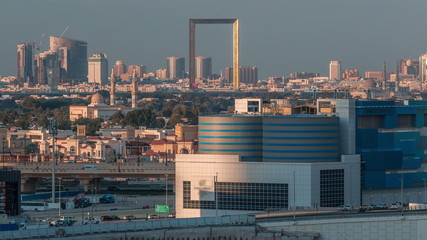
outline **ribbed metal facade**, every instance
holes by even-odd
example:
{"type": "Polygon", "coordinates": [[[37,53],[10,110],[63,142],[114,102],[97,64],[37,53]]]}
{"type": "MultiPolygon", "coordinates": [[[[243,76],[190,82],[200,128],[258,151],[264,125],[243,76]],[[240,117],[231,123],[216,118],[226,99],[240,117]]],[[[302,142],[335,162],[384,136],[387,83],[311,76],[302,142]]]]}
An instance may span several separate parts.
{"type": "Polygon", "coordinates": [[[258,116],[246,116],[216,115],[218,116],[204,117],[199,117],[199,128],[198,132],[199,136],[199,153],[204,154],[212,154],[239,155],[242,157],[242,161],[262,161],[262,117],[258,116]]]}
{"type": "Polygon", "coordinates": [[[299,117],[299,115],[289,115],[291,116],[263,117],[263,161],[272,162],[331,162],[340,160],[339,134],[339,119],[336,117],[323,117],[319,116],[305,117],[299,117]]]}
{"type": "Polygon", "coordinates": [[[209,154],[240,155],[243,161],[289,162],[329,162],[340,161],[340,144],[339,119],[335,117],[311,116],[303,117],[299,115],[272,117],[232,115],[215,115],[217,116],[199,117],[199,153],[204,154],[209,154]]]}

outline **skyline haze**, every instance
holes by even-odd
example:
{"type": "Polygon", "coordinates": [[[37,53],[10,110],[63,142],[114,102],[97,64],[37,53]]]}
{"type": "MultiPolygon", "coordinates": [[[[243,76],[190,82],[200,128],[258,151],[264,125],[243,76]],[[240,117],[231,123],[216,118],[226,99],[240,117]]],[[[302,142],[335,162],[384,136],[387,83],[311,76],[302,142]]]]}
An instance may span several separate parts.
{"type": "MultiPolygon", "coordinates": [[[[166,57],[173,56],[185,57],[188,72],[188,19],[193,18],[240,18],[240,66],[258,66],[260,79],[276,75],[287,75],[292,72],[317,72],[324,76],[328,75],[330,60],[339,60],[342,64],[342,69],[359,68],[362,72],[380,70],[385,59],[388,69],[393,69],[397,60],[403,58],[417,58],[427,51],[427,45],[423,41],[427,36],[427,32],[421,31],[426,18],[427,2],[419,0],[401,1],[370,0],[350,1],[331,0],[317,1],[309,0],[299,1],[295,0],[247,1],[200,1],[192,0],[174,1],[170,0],[150,1],[77,0],[72,2],[47,0],[49,1],[12,1],[0,3],[0,22],[8,24],[1,24],[2,42],[0,49],[0,75],[16,75],[16,47],[18,43],[30,41],[42,42],[41,51],[48,50],[49,35],[59,36],[69,24],[70,27],[63,37],[81,40],[88,43],[88,55],[97,52],[107,52],[110,64],[120,59],[128,65],[146,65],[150,72],[166,67],[166,57]]],[[[226,67],[232,65],[232,27],[221,25],[197,26],[197,38],[196,56],[212,56],[213,72],[218,73],[226,67]]]]}

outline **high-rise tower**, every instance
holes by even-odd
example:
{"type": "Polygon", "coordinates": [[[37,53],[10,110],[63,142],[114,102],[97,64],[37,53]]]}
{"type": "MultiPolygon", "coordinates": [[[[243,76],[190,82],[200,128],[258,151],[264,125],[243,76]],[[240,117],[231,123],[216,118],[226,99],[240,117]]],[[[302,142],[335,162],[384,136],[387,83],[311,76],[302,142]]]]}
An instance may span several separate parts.
{"type": "Polygon", "coordinates": [[[329,65],[329,79],[334,80],[341,80],[341,65],[340,61],[331,61],[329,65]]]}
{"type": "Polygon", "coordinates": [[[17,80],[18,84],[21,84],[25,82],[33,82],[33,44],[31,43],[22,43],[17,45],[17,80]]]}
{"type": "Polygon", "coordinates": [[[136,73],[134,70],[132,80],[132,108],[135,109],[137,108],[137,86],[136,73]]]}
{"type": "Polygon", "coordinates": [[[206,57],[198,56],[200,57],[196,57],[196,78],[199,79],[205,79],[209,78],[212,74],[212,60],[210,57],[206,57]]]}
{"type": "Polygon", "coordinates": [[[180,79],[184,77],[185,69],[185,61],[183,57],[167,57],[167,78],[170,79],[180,79]]]}
{"type": "Polygon", "coordinates": [[[107,55],[104,53],[94,53],[88,60],[88,82],[90,83],[94,83],[102,85],[106,85],[108,82],[108,64],[107,55]]]}
{"type": "Polygon", "coordinates": [[[115,78],[113,70],[112,71],[110,79],[111,88],[110,95],[110,105],[113,106],[115,105],[115,78]]]}
{"type": "Polygon", "coordinates": [[[86,42],[62,37],[50,36],[50,51],[58,53],[58,58],[59,58],[61,73],[61,82],[75,83],[82,82],[87,80],[88,71],[87,44],[86,42]]]}
{"type": "Polygon", "coordinates": [[[121,60],[117,61],[116,61],[113,71],[114,72],[114,76],[120,78],[122,74],[128,73],[127,72],[127,68],[123,61],[119,61],[121,60]]]}

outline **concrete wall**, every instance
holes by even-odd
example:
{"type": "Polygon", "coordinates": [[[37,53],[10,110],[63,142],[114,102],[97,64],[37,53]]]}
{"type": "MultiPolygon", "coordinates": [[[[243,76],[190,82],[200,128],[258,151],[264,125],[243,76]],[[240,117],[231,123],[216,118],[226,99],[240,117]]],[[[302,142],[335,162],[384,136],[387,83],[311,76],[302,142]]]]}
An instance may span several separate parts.
{"type": "Polygon", "coordinates": [[[322,240],[401,240],[422,240],[427,239],[427,215],[399,216],[385,217],[340,218],[325,220],[317,220],[289,222],[278,222],[260,223],[260,225],[270,230],[277,231],[281,230],[288,231],[316,232],[320,233],[322,240]]]}

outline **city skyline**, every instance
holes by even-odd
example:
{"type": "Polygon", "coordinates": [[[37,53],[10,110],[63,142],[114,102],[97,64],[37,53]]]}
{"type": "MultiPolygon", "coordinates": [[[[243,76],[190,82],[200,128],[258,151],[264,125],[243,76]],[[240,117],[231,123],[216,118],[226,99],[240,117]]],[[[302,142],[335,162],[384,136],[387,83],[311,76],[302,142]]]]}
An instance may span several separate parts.
{"type": "MultiPolygon", "coordinates": [[[[220,1],[201,3],[191,0],[183,2],[165,1],[145,2],[125,1],[118,4],[112,1],[104,1],[102,6],[96,0],[88,2],[82,1],[70,3],[62,1],[46,1],[39,3],[28,1],[19,1],[1,5],[0,18],[1,22],[7,22],[19,12],[22,17],[14,18],[13,24],[0,26],[0,30],[4,33],[0,53],[0,75],[16,75],[16,43],[36,40],[37,44],[42,41],[41,50],[47,50],[48,35],[60,35],[69,24],[70,26],[64,37],[82,40],[88,43],[88,55],[97,52],[106,52],[111,63],[121,59],[129,65],[147,65],[148,71],[152,72],[165,66],[164,59],[169,56],[186,56],[188,49],[188,19],[201,17],[206,18],[235,17],[240,19],[241,47],[241,65],[258,66],[260,79],[265,79],[269,76],[286,75],[292,72],[319,72],[323,76],[328,76],[328,63],[332,60],[341,60],[343,69],[357,68],[363,71],[381,70],[384,60],[392,67],[398,59],[405,58],[416,59],[427,50],[422,40],[427,34],[420,31],[421,27],[414,24],[424,22],[426,17],[421,14],[427,3],[417,0],[403,3],[398,1],[358,1],[357,3],[328,0],[321,3],[311,2],[308,9],[306,3],[274,1],[264,2],[252,1],[242,6],[241,1],[230,2],[220,1]],[[415,36],[409,42],[403,36],[415,36]],[[79,18],[72,12],[79,11],[79,18]],[[154,17],[157,21],[148,21],[154,17]],[[43,32],[46,36],[41,39],[43,32]],[[398,36],[395,29],[399,29],[398,36]]],[[[231,66],[231,27],[211,26],[197,29],[197,55],[215,58],[212,72],[217,73],[227,66],[231,66]]]]}

